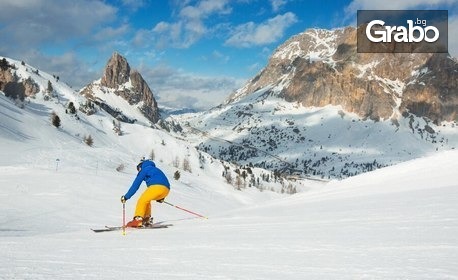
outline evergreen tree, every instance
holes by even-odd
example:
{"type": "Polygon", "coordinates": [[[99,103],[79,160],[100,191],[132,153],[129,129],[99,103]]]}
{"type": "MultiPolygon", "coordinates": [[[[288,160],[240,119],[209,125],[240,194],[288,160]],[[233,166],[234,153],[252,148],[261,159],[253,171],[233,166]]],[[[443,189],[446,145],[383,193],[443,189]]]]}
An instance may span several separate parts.
{"type": "Polygon", "coordinates": [[[50,93],[54,92],[53,91],[52,83],[48,80],[47,92],[50,93]]]}
{"type": "Polygon", "coordinates": [[[4,71],[7,70],[10,66],[8,62],[4,57],[1,61],[0,59],[0,69],[4,71]]]}
{"type": "Polygon", "coordinates": [[[92,146],[94,142],[92,137],[90,136],[92,135],[89,135],[84,138],[84,142],[89,146],[92,147],[92,146]]]}
{"type": "Polygon", "coordinates": [[[73,102],[69,102],[68,106],[67,107],[68,111],[67,112],[71,114],[75,114],[76,113],[76,109],[73,102]]]}
{"type": "Polygon", "coordinates": [[[179,180],[179,179],[181,175],[179,171],[177,170],[174,174],[174,178],[175,180],[179,180]]]}
{"type": "Polygon", "coordinates": [[[51,115],[51,119],[52,125],[56,127],[57,128],[59,128],[61,124],[61,121],[58,115],[54,112],[51,115]]]}

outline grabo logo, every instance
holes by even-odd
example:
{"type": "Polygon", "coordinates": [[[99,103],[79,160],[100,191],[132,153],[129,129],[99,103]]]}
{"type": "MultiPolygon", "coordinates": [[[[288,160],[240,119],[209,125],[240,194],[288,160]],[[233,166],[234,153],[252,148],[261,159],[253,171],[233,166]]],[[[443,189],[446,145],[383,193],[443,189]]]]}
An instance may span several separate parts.
{"type": "Polygon", "coordinates": [[[420,42],[424,40],[431,43],[437,41],[440,35],[438,28],[431,26],[426,26],[426,20],[421,20],[417,18],[416,24],[422,24],[425,28],[414,24],[413,20],[407,20],[408,28],[401,26],[385,26],[385,22],[381,20],[374,20],[369,23],[366,28],[366,35],[370,41],[375,42],[391,42],[392,36],[394,41],[399,42],[420,42]],[[428,30],[435,34],[430,38],[428,35],[428,30]],[[413,36],[416,30],[420,36],[417,37],[413,36]],[[375,26],[373,33],[376,35],[373,37],[371,30],[375,26]],[[378,26],[379,27],[384,27],[384,30],[379,30],[378,26]]]}
{"type": "Polygon", "coordinates": [[[419,52],[448,52],[448,10],[430,10],[426,11],[412,10],[391,10],[387,11],[383,10],[358,10],[357,52],[389,52],[393,53],[400,52],[408,53],[419,52]]]}

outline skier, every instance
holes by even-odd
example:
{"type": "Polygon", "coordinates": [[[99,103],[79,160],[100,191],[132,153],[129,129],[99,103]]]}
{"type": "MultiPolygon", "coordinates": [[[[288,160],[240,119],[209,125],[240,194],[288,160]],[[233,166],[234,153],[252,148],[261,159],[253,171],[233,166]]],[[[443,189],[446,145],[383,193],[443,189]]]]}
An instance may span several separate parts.
{"type": "Polygon", "coordinates": [[[127,223],[126,227],[137,227],[148,226],[152,224],[151,211],[151,201],[155,200],[158,202],[163,202],[164,198],[169,194],[170,188],[170,184],[165,174],[158,168],[152,160],[146,159],[142,159],[140,163],[137,166],[138,173],[127,193],[121,197],[121,202],[124,203],[134,195],[139,188],[142,181],[145,181],[147,188],[140,197],[137,202],[135,213],[133,220],[127,223]]]}

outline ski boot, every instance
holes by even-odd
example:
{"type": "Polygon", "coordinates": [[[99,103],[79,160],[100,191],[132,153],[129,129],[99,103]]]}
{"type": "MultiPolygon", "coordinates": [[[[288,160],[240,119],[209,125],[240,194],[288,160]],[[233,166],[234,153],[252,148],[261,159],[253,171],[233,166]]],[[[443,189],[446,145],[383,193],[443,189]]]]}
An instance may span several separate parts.
{"type": "Polygon", "coordinates": [[[146,227],[151,227],[153,224],[153,217],[144,217],[143,220],[143,226],[146,227]]]}
{"type": "Polygon", "coordinates": [[[134,227],[134,228],[138,227],[142,227],[143,223],[143,218],[139,216],[135,216],[132,221],[129,221],[126,225],[126,227],[134,227]]]}

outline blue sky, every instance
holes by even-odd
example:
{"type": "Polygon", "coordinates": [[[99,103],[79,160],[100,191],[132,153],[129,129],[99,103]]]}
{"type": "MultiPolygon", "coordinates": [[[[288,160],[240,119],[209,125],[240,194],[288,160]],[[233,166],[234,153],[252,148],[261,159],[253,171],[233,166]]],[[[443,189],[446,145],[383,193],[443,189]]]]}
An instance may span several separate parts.
{"type": "Polygon", "coordinates": [[[0,55],[24,61],[45,71],[56,75],[77,89],[101,77],[103,68],[114,50],[125,56],[133,68],[138,69],[152,89],[160,105],[179,106],[188,106],[205,109],[219,104],[233,91],[241,86],[261,70],[276,47],[292,36],[313,27],[329,29],[356,24],[356,9],[449,9],[449,47],[453,56],[458,54],[458,34],[452,26],[458,24],[458,0],[352,0],[307,1],[302,0],[83,0],[0,0],[0,55]]]}

